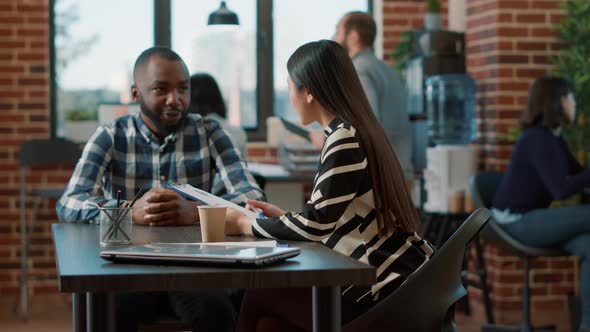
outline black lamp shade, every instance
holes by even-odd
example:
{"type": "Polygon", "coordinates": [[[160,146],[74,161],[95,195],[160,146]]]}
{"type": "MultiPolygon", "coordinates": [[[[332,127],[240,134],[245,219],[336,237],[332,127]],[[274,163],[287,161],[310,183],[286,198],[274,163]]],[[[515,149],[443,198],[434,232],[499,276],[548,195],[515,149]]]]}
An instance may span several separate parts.
{"type": "Polygon", "coordinates": [[[237,14],[227,9],[225,1],[222,1],[219,9],[210,14],[208,20],[208,25],[239,25],[239,20],[237,14]]]}

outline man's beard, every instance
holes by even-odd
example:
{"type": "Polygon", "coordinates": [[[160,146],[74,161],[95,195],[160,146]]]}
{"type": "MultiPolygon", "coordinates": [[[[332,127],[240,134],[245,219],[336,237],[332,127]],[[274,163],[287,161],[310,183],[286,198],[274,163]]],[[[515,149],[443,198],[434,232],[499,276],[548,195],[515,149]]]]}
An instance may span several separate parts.
{"type": "Polygon", "coordinates": [[[161,137],[165,137],[177,130],[183,123],[186,117],[188,112],[183,111],[179,109],[178,110],[181,114],[181,116],[177,123],[173,125],[162,124],[159,117],[159,112],[154,112],[150,111],[146,104],[144,103],[142,98],[140,96],[139,101],[139,105],[141,113],[151,120],[157,131],[156,135],[161,137]]]}

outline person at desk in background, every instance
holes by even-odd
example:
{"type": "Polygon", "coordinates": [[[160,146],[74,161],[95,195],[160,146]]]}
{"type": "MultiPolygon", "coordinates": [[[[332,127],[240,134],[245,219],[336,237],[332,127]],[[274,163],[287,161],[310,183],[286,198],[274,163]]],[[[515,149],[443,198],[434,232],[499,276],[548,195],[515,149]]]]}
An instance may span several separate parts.
{"type": "Polygon", "coordinates": [[[242,158],[246,159],[247,153],[246,147],[247,145],[247,136],[245,131],[241,127],[231,125],[227,120],[227,109],[222,94],[216,81],[212,76],[206,73],[197,73],[192,75],[190,79],[191,93],[191,101],[187,111],[198,114],[207,119],[212,119],[218,122],[223,129],[227,131],[235,146],[239,148],[242,158]]]}
{"type": "MultiPolygon", "coordinates": [[[[99,213],[98,205],[113,206],[117,204],[116,193],[120,190],[122,198],[130,200],[143,188],[146,193],[136,202],[132,214],[132,223],[154,226],[195,224],[199,219],[197,203],[189,201],[170,189],[160,188],[161,184],[166,182],[187,183],[210,192],[214,173],[220,173],[224,183],[228,184],[225,199],[238,203],[245,203],[246,198],[264,199],[264,195],[245,166],[229,138],[217,122],[186,112],[190,99],[189,73],[183,60],[172,50],[160,47],[154,47],[144,51],[135,62],[133,74],[134,83],[131,89],[134,100],[139,103],[141,113],[120,117],[111,125],[99,127],[87,143],[65,191],[57,205],[57,215],[61,222],[94,223],[99,213]]],[[[236,316],[227,290],[196,290],[192,292],[168,294],[163,293],[123,294],[117,296],[118,331],[135,331],[139,322],[148,322],[155,319],[161,311],[169,310],[200,331],[233,331],[236,316]]]]}
{"type": "MultiPolygon", "coordinates": [[[[226,218],[226,233],[231,234],[252,234],[259,237],[301,241],[319,241],[336,251],[377,267],[377,283],[371,286],[352,286],[342,288],[342,324],[348,322],[365,312],[396,289],[432,255],[433,248],[416,234],[419,217],[404,183],[404,173],[383,129],[372,112],[350,58],[343,47],[333,41],[322,40],[306,44],[297,49],[288,61],[290,100],[304,125],[317,121],[325,127],[326,140],[321,153],[319,169],[314,182],[311,198],[300,213],[286,212],[275,205],[248,199],[249,207],[263,211],[268,219],[254,219],[230,208],[226,218]]],[[[276,318],[276,330],[285,331],[292,327],[308,330],[312,327],[311,289],[257,289],[246,291],[239,318],[237,331],[255,331],[260,317],[276,318]]]]}
{"type": "Polygon", "coordinates": [[[590,186],[590,169],[583,168],[571,153],[561,135],[562,125],[573,122],[575,118],[576,108],[572,85],[567,80],[557,77],[543,77],[537,79],[532,86],[529,95],[528,105],[520,119],[524,130],[514,147],[507,170],[494,197],[492,210],[495,219],[505,231],[524,244],[536,247],[561,248],[580,258],[579,282],[582,307],[581,331],[590,332],[590,252],[590,205],[586,204],[556,208],[549,207],[553,200],[562,200],[574,194],[579,193],[590,186]]]}
{"type": "MultiPolygon", "coordinates": [[[[205,118],[217,121],[220,125],[222,129],[226,131],[234,146],[238,148],[242,159],[246,159],[247,136],[245,131],[240,127],[233,126],[226,120],[227,110],[222,94],[216,81],[212,76],[206,73],[197,73],[190,76],[191,97],[188,112],[191,113],[199,114],[205,118]]],[[[220,174],[216,174],[214,178],[211,192],[217,195],[221,195],[225,194],[225,185],[221,180],[220,174]]]]}
{"type": "MultiPolygon", "coordinates": [[[[337,28],[333,39],[345,48],[351,58],[371,108],[385,132],[402,167],[408,188],[412,188],[414,173],[414,169],[412,161],[412,138],[408,114],[406,110],[406,101],[407,95],[405,86],[399,73],[393,68],[375,56],[372,49],[376,36],[376,23],[369,14],[362,12],[351,12],[344,15],[337,24],[337,28]]],[[[323,143],[323,136],[312,132],[311,138],[315,145],[321,147],[323,143]]]]}

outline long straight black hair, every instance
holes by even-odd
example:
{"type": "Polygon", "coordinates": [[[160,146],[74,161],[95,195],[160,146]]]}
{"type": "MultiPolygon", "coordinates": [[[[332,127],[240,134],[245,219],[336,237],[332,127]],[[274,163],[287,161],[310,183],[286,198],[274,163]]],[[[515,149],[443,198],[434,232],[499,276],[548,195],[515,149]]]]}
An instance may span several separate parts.
{"type": "Polygon", "coordinates": [[[399,162],[383,129],[371,110],[369,103],[352,62],[344,48],[337,43],[329,40],[320,40],[308,43],[300,47],[292,54],[287,63],[287,67],[291,80],[298,89],[306,88],[322,107],[332,114],[355,127],[360,137],[360,143],[366,154],[373,188],[373,192],[377,213],[378,227],[380,235],[387,235],[392,233],[397,229],[407,232],[412,232],[416,230],[418,222],[418,215],[405,184],[405,177],[399,162]]]}

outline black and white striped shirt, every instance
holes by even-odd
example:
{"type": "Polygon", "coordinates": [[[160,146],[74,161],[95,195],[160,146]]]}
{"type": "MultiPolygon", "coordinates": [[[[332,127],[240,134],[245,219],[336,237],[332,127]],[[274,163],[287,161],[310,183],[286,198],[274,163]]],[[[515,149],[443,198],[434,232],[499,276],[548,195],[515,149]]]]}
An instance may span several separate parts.
{"type": "Polygon", "coordinates": [[[320,241],[333,250],[377,267],[377,283],[371,286],[352,286],[343,290],[343,296],[352,296],[357,302],[370,299],[376,300],[387,295],[378,293],[386,284],[388,293],[395,289],[411,274],[423,265],[433,252],[432,247],[415,233],[405,233],[398,231],[387,237],[380,237],[378,230],[371,179],[367,165],[367,160],[355,128],[336,118],[326,129],[327,137],[323,148],[318,172],[315,179],[311,198],[306,204],[302,213],[289,213],[277,218],[257,219],[253,226],[255,236],[287,240],[320,241]]]}

